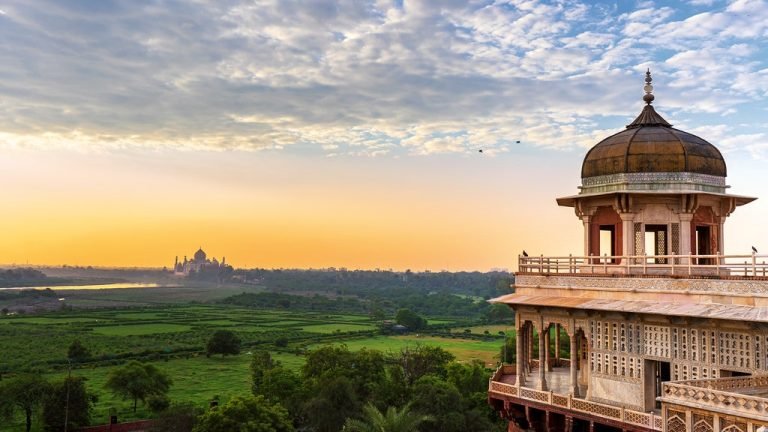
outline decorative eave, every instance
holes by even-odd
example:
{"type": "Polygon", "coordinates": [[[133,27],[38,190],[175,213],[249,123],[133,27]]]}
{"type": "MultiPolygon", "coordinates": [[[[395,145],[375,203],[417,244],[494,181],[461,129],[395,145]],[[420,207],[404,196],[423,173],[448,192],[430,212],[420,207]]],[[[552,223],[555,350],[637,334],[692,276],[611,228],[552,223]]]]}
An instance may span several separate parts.
{"type": "Polygon", "coordinates": [[[753,197],[714,192],[683,190],[665,189],[667,190],[636,190],[614,191],[587,193],[557,198],[556,201],[559,206],[568,207],[575,207],[578,200],[586,198],[592,198],[604,196],[610,196],[622,193],[628,193],[634,195],[685,195],[694,194],[712,196],[720,198],[732,199],[734,206],[741,206],[750,203],[758,198],[753,197]]]}
{"type": "Polygon", "coordinates": [[[643,109],[636,119],[625,127],[628,129],[638,128],[644,126],[653,126],[672,127],[672,125],[656,112],[652,105],[648,104],[643,109]]]}

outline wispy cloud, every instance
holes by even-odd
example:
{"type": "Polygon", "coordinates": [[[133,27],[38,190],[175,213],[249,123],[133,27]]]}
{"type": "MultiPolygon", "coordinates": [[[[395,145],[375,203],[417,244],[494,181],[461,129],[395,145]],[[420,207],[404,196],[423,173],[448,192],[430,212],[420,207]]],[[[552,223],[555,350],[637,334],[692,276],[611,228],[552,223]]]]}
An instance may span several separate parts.
{"type": "MultiPolygon", "coordinates": [[[[132,146],[155,148],[277,150],[312,146],[328,154],[387,155],[449,153],[485,148],[491,153],[510,151],[516,143],[553,148],[571,148],[596,142],[596,132],[622,126],[639,109],[644,66],[654,68],[659,109],[672,117],[684,114],[692,126],[704,126],[707,114],[737,113],[747,105],[765,108],[767,61],[758,43],[768,35],[768,7],[763,0],[739,0],[728,3],[695,0],[675,8],[640,4],[635,10],[619,10],[580,0],[559,1],[527,0],[460,2],[399,1],[393,0],[303,2],[292,0],[142,3],[115,1],[80,3],[24,0],[6,2],[0,12],[0,139],[1,145],[106,149],[132,146]]],[[[733,125],[735,135],[757,135],[748,125],[733,125]]]]}

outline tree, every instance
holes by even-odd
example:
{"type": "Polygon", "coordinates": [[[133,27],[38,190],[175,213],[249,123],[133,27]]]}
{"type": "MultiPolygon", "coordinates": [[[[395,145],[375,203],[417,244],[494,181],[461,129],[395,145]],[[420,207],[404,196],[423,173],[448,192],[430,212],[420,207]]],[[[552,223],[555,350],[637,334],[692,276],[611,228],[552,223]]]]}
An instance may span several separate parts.
{"type": "Polygon", "coordinates": [[[96,397],[87,392],[85,383],[86,379],[82,377],[73,376],[51,384],[49,392],[44,400],[42,417],[45,432],[57,432],[63,430],[66,417],[67,430],[74,430],[89,425],[92,406],[96,401],[96,397]]]}
{"type": "Polygon", "coordinates": [[[507,304],[497,303],[491,305],[488,310],[487,315],[487,320],[490,322],[497,323],[501,322],[510,323],[514,318],[514,311],[507,304]]]}
{"type": "Polygon", "coordinates": [[[155,432],[191,432],[197,422],[197,418],[203,415],[203,411],[192,403],[172,405],[167,409],[159,414],[151,426],[150,431],[155,432]]]}
{"type": "Polygon", "coordinates": [[[432,418],[423,424],[421,430],[428,431],[455,432],[463,432],[468,430],[465,424],[461,394],[453,385],[435,376],[425,376],[418,380],[413,387],[412,402],[413,409],[418,412],[432,414],[432,418]]]}
{"type": "Polygon", "coordinates": [[[211,410],[199,417],[193,432],[229,432],[233,431],[244,432],[290,432],[295,431],[285,409],[278,404],[271,404],[262,396],[254,397],[235,397],[221,407],[215,410],[211,410]]]}
{"type": "Polygon", "coordinates": [[[138,401],[146,402],[149,396],[167,394],[172,381],[167,375],[150,364],[141,363],[137,361],[131,361],[123,367],[112,370],[108,375],[105,387],[109,389],[117,396],[127,399],[133,400],[133,410],[135,414],[138,401]]]}
{"type": "Polygon", "coordinates": [[[463,364],[454,362],[447,365],[447,381],[453,384],[464,396],[472,393],[482,393],[487,396],[488,380],[490,377],[490,372],[486,371],[483,362],[479,360],[474,360],[468,364],[463,364]]]}
{"type": "Polygon", "coordinates": [[[222,356],[239,354],[241,347],[241,340],[234,332],[227,330],[217,330],[208,341],[206,348],[206,352],[208,356],[215,354],[222,354],[222,356]]]}
{"type": "Polygon", "coordinates": [[[410,406],[406,405],[399,412],[395,407],[389,406],[384,414],[373,405],[369,403],[363,407],[363,419],[347,419],[342,430],[345,432],[411,432],[416,430],[424,422],[432,419],[430,416],[418,414],[410,410],[410,406]]]}
{"type": "Polygon", "coordinates": [[[276,366],[277,362],[273,361],[269,352],[260,350],[253,353],[250,366],[252,378],[252,392],[254,395],[265,394],[261,389],[264,376],[266,372],[276,366]]]}
{"type": "Polygon", "coordinates": [[[80,362],[86,360],[91,357],[90,351],[83,345],[79,339],[75,339],[70,345],[68,349],[67,358],[74,362],[80,362]]]}
{"type": "Polygon", "coordinates": [[[414,348],[408,347],[402,348],[398,362],[402,368],[408,385],[412,385],[415,381],[424,376],[430,374],[445,377],[446,373],[445,368],[455,357],[450,353],[439,347],[418,344],[414,348]]]}
{"type": "Polygon", "coordinates": [[[316,396],[310,399],[304,407],[305,415],[313,429],[318,432],[336,432],[340,430],[347,418],[355,416],[359,412],[360,404],[355,391],[354,386],[350,379],[344,376],[322,379],[315,385],[316,396]]]}
{"type": "Polygon", "coordinates": [[[32,416],[41,406],[45,397],[48,393],[50,386],[48,382],[38,375],[24,374],[0,382],[0,404],[4,405],[3,410],[7,415],[12,415],[15,410],[21,410],[25,416],[26,424],[26,431],[29,432],[32,424],[32,416]]]}
{"type": "Polygon", "coordinates": [[[409,330],[416,331],[426,327],[427,323],[426,319],[425,319],[409,309],[403,308],[398,311],[395,317],[395,321],[399,324],[404,326],[408,328],[409,330]]]}

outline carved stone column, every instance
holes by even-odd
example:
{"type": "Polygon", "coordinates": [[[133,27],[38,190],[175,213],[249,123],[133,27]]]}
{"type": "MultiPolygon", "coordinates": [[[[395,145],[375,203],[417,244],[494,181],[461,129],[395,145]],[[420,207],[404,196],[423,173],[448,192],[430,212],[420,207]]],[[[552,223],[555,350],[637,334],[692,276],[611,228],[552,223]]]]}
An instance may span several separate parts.
{"type": "MultiPolygon", "coordinates": [[[[635,248],[634,244],[635,240],[633,226],[634,228],[634,221],[635,213],[620,213],[620,217],[622,222],[622,252],[621,254],[625,256],[634,254],[635,248]]],[[[627,264],[622,262],[619,264],[627,264]]]]}
{"type": "Polygon", "coordinates": [[[525,360],[526,370],[527,373],[533,372],[533,366],[530,361],[533,360],[533,321],[525,328],[525,345],[526,349],[525,360]]]}
{"type": "Polygon", "coordinates": [[[552,372],[553,368],[552,369],[551,340],[550,327],[547,327],[545,333],[545,358],[547,370],[548,372],[552,372]]]}
{"type": "Polygon", "coordinates": [[[578,384],[578,367],[579,357],[578,352],[577,333],[574,328],[570,337],[570,359],[571,363],[570,368],[570,379],[571,393],[573,397],[580,397],[579,393],[578,384]]]}
{"type": "MultiPolygon", "coordinates": [[[[680,221],[680,255],[694,254],[698,251],[694,251],[691,242],[691,223],[694,215],[690,213],[682,213],[679,215],[680,221]]],[[[681,264],[688,264],[688,259],[681,259],[681,264]]]]}
{"type": "Polygon", "coordinates": [[[590,252],[590,219],[591,219],[589,215],[583,215],[581,218],[583,222],[584,230],[584,256],[589,256],[590,252]]]}
{"type": "Polygon", "coordinates": [[[547,390],[546,373],[547,369],[546,362],[546,342],[543,318],[539,318],[539,386],[538,390],[545,391],[547,390]]]}
{"type": "Polygon", "coordinates": [[[525,372],[526,366],[524,350],[525,345],[524,328],[524,323],[521,322],[517,327],[516,340],[516,364],[517,386],[522,387],[525,382],[525,372]]]}

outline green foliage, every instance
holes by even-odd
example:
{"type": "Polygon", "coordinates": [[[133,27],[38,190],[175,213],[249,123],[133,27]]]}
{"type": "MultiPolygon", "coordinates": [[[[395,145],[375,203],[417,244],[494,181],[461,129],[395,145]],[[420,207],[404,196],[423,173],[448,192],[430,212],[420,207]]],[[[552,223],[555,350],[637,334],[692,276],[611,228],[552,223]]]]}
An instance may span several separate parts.
{"type": "Polygon", "coordinates": [[[410,386],[418,379],[429,374],[445,377],[446,373],[445,368],[455,358],[452,354],[437,346],[417,345],[414,347],[405,347],[401,352],[398,361],[403,370],[406,381],[410,386]]]}
{"type": "Polygon", "coordinates": [[[146,402],[149,409],[154,413],[159,413],[164,411],[169,408],[171,403],[170,399],[167,395],[161,394],[155,394],[147,397],[146,402]]]}
{"type": "Polygon", "coordinates": [[[28,374],[22,374],[0,382],[0,403],[3,407],[2,411],[8,416],[17,411],[21,411],[25,417],[26,431],[29,432],[31,428],[33,415],[42,405],[44,399],[50,389],[49,383],[44,379],[38,375],[28,374]]]}
{"type": "Polygon", "coordinates": [[[90,358],[91,354],[89,350],[85,347],[79,339],[75,339],[70,345],[67,352],[67,358],[74,362],[81,362],[86,360],[90,358]]]}
{"type": "Polygon", "coordinates": [[[316,396],[310,398],[304,408],[304,414],[310,426],[318,432],[336,432],[340,430],[347,418],[355,416],[360,408],[360,401],[356,395],[353,382],[345,376],[337,376],[319,380],[315,386],[317,390],[316,396]]]}
{"type": "Polygon", "coordinates": [[[383,413],[372,404],[368,403],[363,408],[363,415],[362,419],[347,419],[343,429],[344,432],[411,432],[416,430],[423,422],[432,420],[431,416],[424,415],[413,412],[407,404],[400,411],[391,406],[387,408],[386,413],[383,413]]]}
{"type": "Polygon", "coordinates": [[[417,331],[422,329],[426,327],[427,323],[426,319],[420,316],[409,309],[404,308],[399,310],[395,316],[396,323],[402,325],[406,327],[412,331],[417,331]]]}
{"type": "Polygon", "coordinates": [[[192,404],[174,404],[159,414],[155,420],[153,425],[150,430],[152,432],[191,432],[196,424],[197,418],[203,415],[203,411],[192,404]]]}
{"type": "Polygon", "coordinates": [[[478,392],[483,393],[487,392],[488,383],[491,373],[486,370],[482,362],[477,361],[473,361],[468,364],[456,363],[454,362],[447,365],[447,381],[452,384],[464,395],[478,392]]]}
{"type": "Polygon", "coordinates": [[[254,397],[239,397],[231,400],[217,409],[208,411],[199,418],[192,432],[230,432],[234,431],[245,432],[292,432],[294,429],[290,421],[286,410],[278,404],[271,404],[262,396],[254,397]]]}
{"type": "Polygon", "coordinates": [[[487,313],[487,320],[492,323],[510,323],[514,318],[514,312],[509,306],[505,304],[495,303],[490,306],[487,313]]]}
{"type": "Polygon", "coordinates": [[[90,424],[91,412],[95,397],[87,391],[85,383],[86,379],[78,376],[72,376],[51,384],[49,393],[44,400],[42,417],[45,432],[57,432],[63,430],[66,417],[67,430],[75,430],[90,424]]]}
{"type": "Polygon", "coordinates": [[[467,430],[462,411],[462,398],[455,386],[435,376],[424,376],[415,383],[412,392],[412,406],[416,412],[429,413],[434,417],[424,423],[421,430],[426,431],[463,432],[467,430]]]}
{"type": "Polygon", "coordinates": [[[227,330],[218,330],[213,333],[206,346],[206,351],[207,355],[222,354],[222,356],[239,354],[241,347],[241,340],[234,332],[227,330]]]}
{"type": "Polygon", "coordinates": [[[139,400],[146,403],[148,397],[152,396],[165,395],[168,391],[172,382],[171,378],[156,368],[154,365],[132,361],[122,367],[114,369],[109,373],[105,387],[112,391],[114,394],[133,401],[133,411],[135,412],[139,400]]]}

